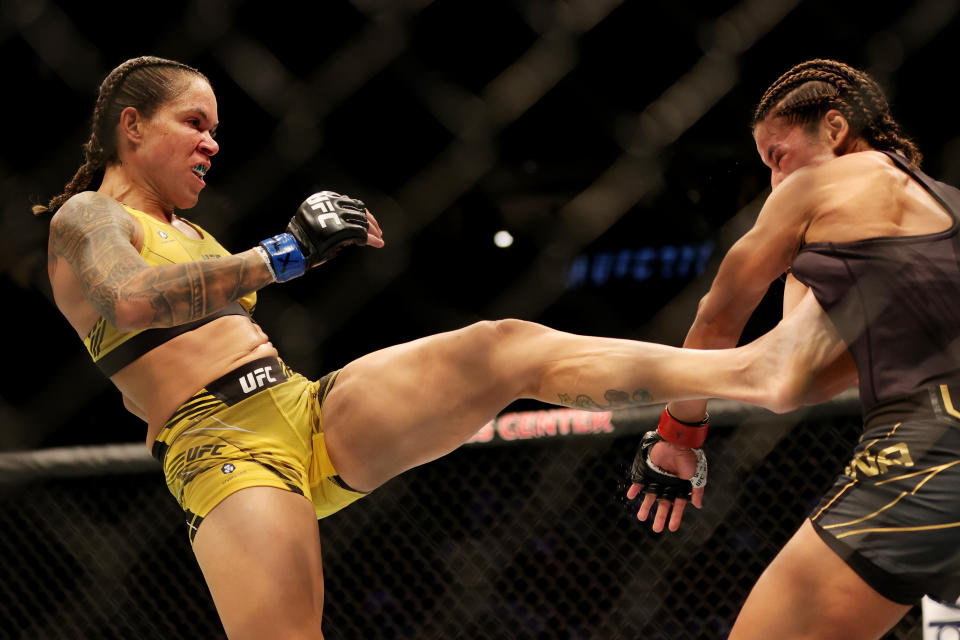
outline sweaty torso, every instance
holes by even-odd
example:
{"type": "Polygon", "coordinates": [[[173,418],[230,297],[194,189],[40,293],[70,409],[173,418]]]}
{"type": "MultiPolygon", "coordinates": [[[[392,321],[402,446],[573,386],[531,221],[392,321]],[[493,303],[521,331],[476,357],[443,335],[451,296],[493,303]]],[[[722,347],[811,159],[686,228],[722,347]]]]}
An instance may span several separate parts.
{"type": "MultiPolygon", "coordinates": [[[[278,354],[261,328],[246,315],[227,315],[179,335],[149,350],[111,375],[110,379],[123,395],[125,407],[148,424],[146,443],[149,448],[166,419],[201,387],[243,364],[259,358],[278,354]]],[[[54,298],[57,306],[81,338],[86,338],[101,318],[98,312],[85,298],[79,281],[70,265],[62,257],[52,257],[49,271],[54,298]]],[[[171,234],[177,233],[188,239],[199,239],[202,233],[184,221],[174,218],[171,234]]],[[[144,248],[143,225],[139,224],[131,243],[139,253],[144,248]]]]}

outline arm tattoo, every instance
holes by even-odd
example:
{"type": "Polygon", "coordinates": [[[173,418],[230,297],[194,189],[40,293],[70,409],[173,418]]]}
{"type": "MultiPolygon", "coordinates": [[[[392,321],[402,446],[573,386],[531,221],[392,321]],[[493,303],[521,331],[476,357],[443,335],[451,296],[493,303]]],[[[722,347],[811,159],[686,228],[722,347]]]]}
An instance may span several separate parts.
{"type": "Polygon", "coordinates": [[[150,327],[174,326],[204,317],[221,309],[228,304],[272,282],[272,277],[262,259],[252,250],[243,254],[216,259],[149,267],[128,284],[121,287],[120,292],[129,300],[141,300],[150,306],[153,317],[150,327]]]}
{"type": "Polygon", "coordinates": [[[204,284],[202,277],[196,277],[201,274],[199,269],[195,269],[190,267],[198,267],[198,265],[192,264],[187,264],[186,267],[191,276],[190,281],[190,315],[200,317],[205,316],[206,300],[204,284]]]}
{"type": "Polygon", "coordinates": [[[270,273],[262,259],[253,251],[223,258],[150,267],[139,255],[131,242],[136,230],[135,221],[114,199],[94,192],[84,192],[69,200],[52,219],[50,229],[50,256],[61,256],[71,265],[79,280],[86,298],[107,320],[116,325],[119,305],[131,304],[142,328],[174,326],[199,319],[217,311],[234,301],[272,282],[270,273]]]}
{"type": "Polygon", "coordinates": [[[630,394],[624,391],[609,389],[604,393],[605,404],[601,404],[586,394],[578,394],[574,397],[567,394],[559,394],[560,405],[592,411],[602,411],[633,406],[639,406],[654,403],[654,398],[649,391],[642,389],[637,390],[630,394]]]}

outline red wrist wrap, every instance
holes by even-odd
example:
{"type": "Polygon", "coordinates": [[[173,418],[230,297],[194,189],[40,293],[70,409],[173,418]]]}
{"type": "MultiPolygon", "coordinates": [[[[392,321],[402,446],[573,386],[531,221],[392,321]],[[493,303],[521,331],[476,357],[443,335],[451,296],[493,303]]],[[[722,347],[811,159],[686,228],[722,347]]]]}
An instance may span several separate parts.
{"type": "Polygon", "coordinates": [[[681,422],[672,416],[667,409],[664,409],[657,430],[660,435],[668,442],[681,447],[693,448],[702,447],[708,431],[708,417],[699,423],[693,424],[681,422]]]}

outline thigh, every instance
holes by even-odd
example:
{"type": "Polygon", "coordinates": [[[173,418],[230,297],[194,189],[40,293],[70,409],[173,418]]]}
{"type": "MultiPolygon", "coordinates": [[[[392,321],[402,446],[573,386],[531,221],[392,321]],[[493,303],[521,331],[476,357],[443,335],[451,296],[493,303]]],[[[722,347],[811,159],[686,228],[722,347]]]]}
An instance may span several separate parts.
{"type": "Polygon", "coordinates": [[[323,582],[320,542],[316,517],[311,503],[301,495],[272,487],[250,487],[232,494],[215,507],[202,522],[194,539],[193,549],[229,639],[290,638],[322,638],[321,619],[323,600],[323,582]]]}
{"type": "Polygon", "coordinates": [[[521,371],[514,377],[508,375],[509,365],[498,361],[501,341],[495,323],[479,323],[457,331],[439,334],[374,352],[352,362],[342,369],[322,406],[323,431],[329,456],[337,472],[349,486],[368,492],[403,471],[441,456],[457,448],[516,397],[520,389],[521,371]]]}
{"type": "Polygon", "coordinates": [[[637,341],[570,334],[527,321],[509,320],[476,323],[460,330],[432,336],[372,353],[345,366],[322,406],[323,428],[331,461],[340,477],[356,490],[369,491],[403,471],[443,455],[458,447],[515,399],[523,397],[596,411],[683,397],[707,397],[703,389],[721,386],[723,380],[742,390],[738,355],[730,349],[724,354],[715,351],[679,349],[637,341]]]}
{"type": "Polygon", "coordinates": [[[729,636],[730,640],[767,639],[789,640],[796,639],[880,639],[911,607],[893,602],[875,591],[824,543],[808,519],[763,573],[749,595],[729,636]]]}
{"type": "Polygon", "coordinates": [[[460,330],[432,336],[372,353],[345,366],[323,404],[323,426],[330,458],[342,479],[357,490],[369,491],[406,469],[430,461],[455,449],[516,398],[525,397],[564,405],[599,410],[678,399],[720,397],[759,401],[768,395],[768,372],[758,375],[744,354],[756,356],[757,351],[681,349],[637,341],[568,334],[526,321],[480,322],[460,330]],[[754,376],[744,376],[745,366],[754,376]]]}

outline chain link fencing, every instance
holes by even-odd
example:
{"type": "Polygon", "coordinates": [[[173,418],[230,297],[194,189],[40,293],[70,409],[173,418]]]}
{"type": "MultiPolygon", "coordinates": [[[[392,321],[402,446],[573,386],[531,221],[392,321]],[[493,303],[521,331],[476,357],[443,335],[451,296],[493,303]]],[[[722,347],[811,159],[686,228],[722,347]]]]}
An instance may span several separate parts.
{"type": "MultiPolygon", "coordinates": [[[[490,432],[445,458],[402,475],[357,504],[319,522],[326,578],[324,632],[327,640],[380,639],[620,639],[671,640],[724,638],[754,582],[840,472],[860,431],[855,403],[835,402],[827,407],[780,416],[730,403],[712,409],[715,424],[708,443],[711,470],[705,509],[689,511],[679,532],[656,534],[635,519],[636,505],[625,502],[626,472],[642,432],[655,422],[657,413],[650,408],[614,414],[612,420],[578,418],[579,412],[562,411],[504,415],[490,432]]],[[[17,472],[0,460],[0,622],[0,638],[222,638],[223,630],[188,545],[183,518],[155,466],[138,445],[135,462],[59,463],[44,470],[20,464],[17,472]]],[[[919,639],[922,620],[917,606],[885,639],[919,639]]]]}

